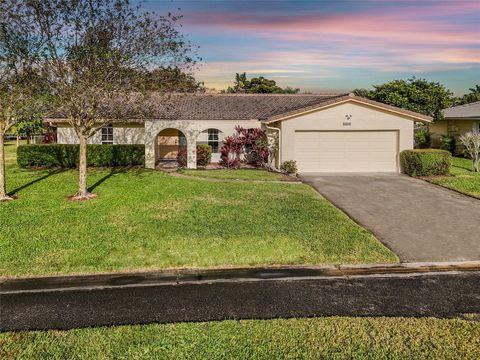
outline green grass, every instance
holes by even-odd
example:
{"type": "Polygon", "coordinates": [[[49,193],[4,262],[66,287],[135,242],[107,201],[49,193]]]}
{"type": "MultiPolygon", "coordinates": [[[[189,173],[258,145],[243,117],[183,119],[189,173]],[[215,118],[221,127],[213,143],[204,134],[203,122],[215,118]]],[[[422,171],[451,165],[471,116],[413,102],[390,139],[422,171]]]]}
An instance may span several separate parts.
{"type": "Polygon", "coordinates": [[[480,359],[480,323],[462,320],[445,320],[430,318],[344,318],[332,317],[311,319],[229,321],[202,323],[187,323],[156,325],[128,326],[61,331],[8,333],[0,334],[0,359],[20,358],[25,359],[358,359],[480,359]]]}
{"type": "Polygon", "coordinates": [[[102,272],[147,269],[194,267],[220,267],[276,264],[397,262],[399,258],[386,248],[370,233],[356,224],[308,186],[289,183],[211,182],[171,176],[162,172],[142,169],[118,170],[89,169],[89,182],[98,198],[85,202],[69,202],[66,197],[77,191],[77,172],[73,170],[62,171],[30,170],[20,169],[13,163],[15,146],[9,145],[8,150],[7,182],[9,191],[18,193],[19,199],[0,205],[0,275],[9,276],[102,272]]]}
{"type": "Polygon", "coordinates": [[[473,165],[471,160],[457,157],[453,157],[451,161],[451,169],[450,169],[452,176],[442,177],[433,177],[428,179],[428,181],[475,197],[480,198],[480,173],[473,172],[473,165]]]}
{"type": "Polygon", "coordinates": [[[236,170],[232,169],[206,170],[193,170],[185,169],[180,172],[185,175],[198,177],[215,179],[224,180],[242,180],[265,181],[284,181],[288,180],[291,181],[295,178],[291,178],[282,174],[261,170],[247,169],[240,169],[236,170]]]}

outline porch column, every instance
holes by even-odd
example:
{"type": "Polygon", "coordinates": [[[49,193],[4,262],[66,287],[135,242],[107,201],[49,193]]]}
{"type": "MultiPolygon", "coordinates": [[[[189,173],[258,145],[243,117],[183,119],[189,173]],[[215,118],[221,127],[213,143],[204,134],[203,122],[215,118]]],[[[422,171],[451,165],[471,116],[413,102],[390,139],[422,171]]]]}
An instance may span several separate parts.
{"type": "Polygon", "coordinates": [[[145,167],[147,168],[154,169],[156,164],[155,165],[156,159],[156,142],[157,134],[154,130],[153,122],[149,121],[145,121],[145,133],[144,137],[145,151],[145,167]]]}
{"type": "Polygon", "coordinates": [[[197,168],[196,149],[196,138],[197,140],[196,134],[188,134],[190,135],[185,134],[187,137],[187,168],[191,169],[195,169],[197,168]]]}

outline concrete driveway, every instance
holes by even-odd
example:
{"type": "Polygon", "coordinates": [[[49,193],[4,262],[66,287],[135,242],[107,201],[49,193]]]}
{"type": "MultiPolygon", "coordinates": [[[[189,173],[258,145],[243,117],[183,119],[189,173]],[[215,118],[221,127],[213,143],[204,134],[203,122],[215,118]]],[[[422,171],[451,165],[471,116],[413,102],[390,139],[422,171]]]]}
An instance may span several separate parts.
{"type": "Polygon", "coordinates": [[[420,261],[447,261],[480,260],[480,201],[444,188],[399,174],[335,174],[305,173],[300,176],[304,182],[312,185],[317,191],[360,224],[374,233],[376,237],[392,250],[405,262],[420,261]]]}

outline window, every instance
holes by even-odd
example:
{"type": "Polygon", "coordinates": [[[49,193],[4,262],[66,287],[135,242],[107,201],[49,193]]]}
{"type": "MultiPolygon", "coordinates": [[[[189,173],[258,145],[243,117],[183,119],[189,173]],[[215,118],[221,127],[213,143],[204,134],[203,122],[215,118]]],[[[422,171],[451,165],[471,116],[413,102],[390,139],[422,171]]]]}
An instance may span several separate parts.
{"type": "MultiPolygon", "coordinates": [[[[251,144],[247,143],[246,145],[245,143],[244,149],[246,154],[247,154],[251,153],[253,146],[253,144],[251,144]]],[[[248,134],[252,134],[254,131],[254,129],[250,128],[247,130],[248,134]]]]}
{"type": "Polygon", "coordinates": [[[475,125],[474,128],[476,131],[480,133],[480,121],[478,122],[477,122],[473,125],[475,125]]]}
{"type": "Polygon", "coordinates": [[[219,151],[219,133],[218,129],[208,129],[208,145],[211,146],[212,150],[212,153],[218,153],[219,151]]]}
{"type": "Polygon", "coordinates": [[[101,140],[102,144],[113,144],[113,126],[110,124],[103,127],[102,126],[101,133],[101,140]]]}

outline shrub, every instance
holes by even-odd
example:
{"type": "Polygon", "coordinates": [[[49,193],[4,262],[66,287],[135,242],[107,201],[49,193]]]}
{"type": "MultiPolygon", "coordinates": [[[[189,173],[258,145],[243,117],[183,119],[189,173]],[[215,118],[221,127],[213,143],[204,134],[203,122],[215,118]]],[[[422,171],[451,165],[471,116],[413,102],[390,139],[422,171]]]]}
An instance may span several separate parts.
{"type": "MultiPolygon", "coordinates": [[[[34,145],[22,145],[17,148],[17,162],[20,167],[54,167],[73,168],[78,165],[79,151],[79,146],[72,144],[38,144],[34,145]]],[[[89,166],[123,166],[144,165],[144,160],[145,149],[144,145],[97,145],[92,144],[87,146],[87,162],[89,166]]]]}
{"type": "MultiPolygon", "coordinates": [[[[205,145],[199,145],[196,147],[197,157],[197,166],[205,166],[211,163],[211,158],[212,150],[211,146],[203,144],[205,145]]],[[[188,153],[186,148],[182,148],[177,155],[177,162],[179,167],[186,167],[188,163],[188,153]]]]}
{"type": "Polygon", "coordinates": [[[405,150],[401,152],[400,157],[401,166],[404,173],[413,176],[425,176],[444,175],[448,175],[449,171],[451,154],[447,150],[429,149],[417,149],[413,150],[405,150]]]}
{"type": "Polygon", "coordinates": [[[429,148],[431,145],[431,134],[427,128],[423,128],[416,130],[414,135],[415,145],[416,148],[423,149],[429,148]]]}
{"type": "Polygon", "coordinates": [[[456,141],[454,136],[448,135],[442,135],[440,138],[440,143],[439,148],[443,150],[446,150],[453,154],[455,152],[456,146],[456,141]]]}
{"type": "Polygon", "coordinates": [[[212,151],[212,147],[209,145],[203,144],[205,145],[198,145],[197,148],[197,165],[201,166],[205,166],[209,164],[210,164],[211,160],[212,151]]]}
{"type": "Polygon", "coordinates": [[[223,140],[223,144],[220,150],[221,160],[221,164],[228,168],[236,168],[240,167],[241,161],[241,155],[245,153],[245,149],[248,148],[248,151],[245,155],[244,159],[247,163],[259,166],[263,166],[268,163],[269,159],[275,152],[275,144],[271,144],[268,138],[266,131],[259,128],[255,128],[247,129],[240,126],[235,127],[236,133],[232,136],[228,136],[223,140]]]}
{"type": "Polygon", "coordinates": [[[183,148],[179,150],[177,154],[177,162],[179,167],[186,167],[188,162],[188,156],[187,149],[185,148],[183,148]]]}
{"type": "Polygon", "coordinates": [[[296,174],[297,172],[297,165],[295,160],[291,160],[282,162],[280,168],[281,170],[288,174],[296,174]]]}

